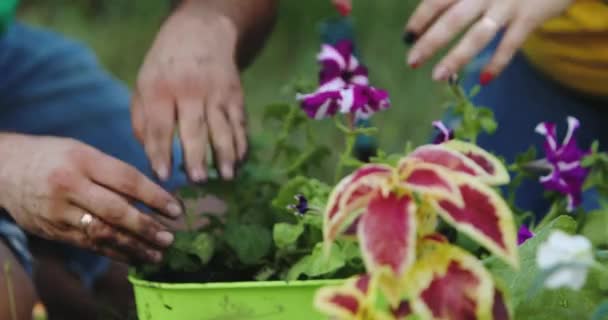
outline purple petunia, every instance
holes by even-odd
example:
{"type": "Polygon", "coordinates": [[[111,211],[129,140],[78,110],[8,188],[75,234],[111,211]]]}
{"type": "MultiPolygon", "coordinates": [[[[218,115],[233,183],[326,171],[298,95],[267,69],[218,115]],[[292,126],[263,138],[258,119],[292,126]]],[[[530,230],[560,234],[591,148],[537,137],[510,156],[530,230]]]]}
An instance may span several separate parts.
{"type": "Polygon", "coordinates": [[[547,175],[540,178],[540,181],[546,189],[556,191],[566,196],[568,200],[568,210],[571,211],[582,202],[582,190],[583,184],[589,172],[589,170],[581,166],[581,159],[590,153],[587,151],[582,151],[577,145],[574,135],[580,126],[579,121],[573,117],[568,117],[568,131],[566,136],[561,145],[558,144],[555,124],[546,122],[539,124],[536,128],[536,132],[546,137],[545,138],[544,148],[547,161],[551,166],[551,172],[547,175]]]}
{"type": "Polygon", "coordinates": [[[522,225],[519,230],[517,235],[518,237],[517,241],[518,245],[520,245],[527,241],[529,239],[533,237],[534,237],[534,233],[525,225],[522,225]]]}
{"type": "Polygon", "coordinates": [[[440,144],[451,140],[454,139],[454,132],[453,130],[448,128],[442,121],[436,121],[432,122],[432,124],[439,132],[435,138],[433,142],[433,144],[440,144]]]}
{"type": "Polygon", "coordinates": [[[338,113],[354,114],[356,118],[368,118],[374,113],[390,107],[388,92],[369,86],[368,72],[366,67],[360,63],[353,53],[353,43],[347,39],[334,45],[323,44],[321,50],[317,58],[322,66],[319,76],[320,87],[313,93],[296,95],[303,109],[310,118],[321,119],[333,116],[338,113]]]}

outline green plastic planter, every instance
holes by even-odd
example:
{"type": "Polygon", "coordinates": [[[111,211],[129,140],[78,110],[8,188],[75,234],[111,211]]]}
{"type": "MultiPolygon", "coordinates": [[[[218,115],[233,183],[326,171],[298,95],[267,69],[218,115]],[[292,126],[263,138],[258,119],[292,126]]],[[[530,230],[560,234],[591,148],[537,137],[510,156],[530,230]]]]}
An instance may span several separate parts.
{"type": "Polygon", "coordinates": [[[313,308],[313,298],[316,291],[323,286],[341,284],[344,280],[301,281],[285,282],[279,281],[194,284],[173,284],[144,281],[136,278],[129,277],[134,288],[139,320],[309,320],[326,319],[313,308]]]}

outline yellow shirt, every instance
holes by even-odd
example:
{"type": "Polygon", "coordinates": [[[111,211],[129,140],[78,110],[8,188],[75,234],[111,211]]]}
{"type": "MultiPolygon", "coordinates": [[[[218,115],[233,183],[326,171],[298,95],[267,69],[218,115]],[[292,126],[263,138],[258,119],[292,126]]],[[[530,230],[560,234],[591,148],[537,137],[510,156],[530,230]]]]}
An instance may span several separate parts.
{"type": "Polygon", "coordinates": [[[598,0],[577,0],[563,15],[547,22],[529,37],[523,47],[523,52],[535,66],[547,75],[566,86],[591,95],[600,96],[608,96],[608,3],[598,0]]]}

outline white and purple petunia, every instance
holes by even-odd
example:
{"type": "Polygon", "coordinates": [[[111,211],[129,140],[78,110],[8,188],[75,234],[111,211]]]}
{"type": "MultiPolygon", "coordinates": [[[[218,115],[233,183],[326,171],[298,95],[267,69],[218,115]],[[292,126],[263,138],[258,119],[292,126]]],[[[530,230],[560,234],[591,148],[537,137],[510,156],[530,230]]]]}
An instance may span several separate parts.
{"type": "Polygon", "coordinates": [[[556,191],[567,196],[568,202],[568,210],[571,211],[582,202],[582,188],[589,171],[581,166],[581,159],[590,153],[587,151],[582,151],[577,144],[574,135],[580,126],[579,121],[573,117],[568,117],[568,131],[561,145],[559,145],[557,140],[556,125],[553,123],[543,122],[536,127],[536,132],[545,136],[544,148],[547,162],[551,165],[551,172],[547,175],[540,178],[540,181],[546,189],[556,191]]]}
{"type": "Polygon", "coordinates": [[[434,144],[440,144],[451,140],[454,139],[454,130],[453,130],[449,128],[441,121],[436,121],[432,122],[432,124],[435,129],[437,129],[438,133],[435,137],[433,143],[434,144]]]}
{"type": "Polygon", "coordinates": [[[348,40],[343,40],[334,45],[324,44],[317,58],[322,67],[319,76],[319,88],[313,93],[296,95],[303,109],[310,118],[321,119],[333,116],[338,113],[354,114],[356,118],[368,118],[374,113],[390,107],[389,96],[387,92],[373,87],[369,85],[368,72],[366,67],[360,63],[353,53],[353,43],[348,40]]]}

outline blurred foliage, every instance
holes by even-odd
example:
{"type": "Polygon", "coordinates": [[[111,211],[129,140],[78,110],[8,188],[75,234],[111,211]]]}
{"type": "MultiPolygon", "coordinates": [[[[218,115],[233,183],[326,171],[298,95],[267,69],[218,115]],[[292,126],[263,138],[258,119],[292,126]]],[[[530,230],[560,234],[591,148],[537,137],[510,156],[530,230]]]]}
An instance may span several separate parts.
{"type": "MultiPolygon", "coordinates": [[[[381,1],[355,0],[353,13],[358,43],[363,58],[370,67],[372,80],[375,86],[389,89],[394,107],[390,112],[384,112],[373,119],[374,125],[380,128],[379,138],[380,147],[389,152],[401,152],[406,139],[417,144],[426,140],[431,130],[430,121],[440,117],[442,101],[446,91],[432,82],[430,77],[432,62],[416,70],[412,70],[405,66],[406,46],[400,41],[404,23],[418,1],[414,0],[385,0],[381,1]]],[[[97,52],[102,62],[119,78],[130,84],[134,83],[140,63],[163,20],[169,12],[169,1],[123,0],[21,0],[20,18],[30,23],[47,27],[87,43],[97,52]]],[[[286,101],[293,100],[292,96],[279,96],[285,83],[294,83],[297,76],[308,75],[315,77],[318,69],[314,58],[319,48],[320,37],[319,32],[320,24],[324,19],[337,16],[329,0],[311,0],[307,1],[281,1],[278,24],[267,46],[254,65],[245,72],[243,76],[252,133],[256,135],[273,134],[264,131],[261,122],[263,106],[280,98],[286,101]]],[[[327,122],[324,129],[333,145],[341,143],[341,135],[333,130],[333,123],[327,122]]]]}

